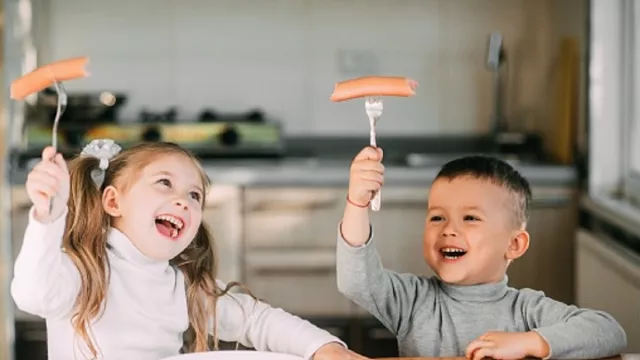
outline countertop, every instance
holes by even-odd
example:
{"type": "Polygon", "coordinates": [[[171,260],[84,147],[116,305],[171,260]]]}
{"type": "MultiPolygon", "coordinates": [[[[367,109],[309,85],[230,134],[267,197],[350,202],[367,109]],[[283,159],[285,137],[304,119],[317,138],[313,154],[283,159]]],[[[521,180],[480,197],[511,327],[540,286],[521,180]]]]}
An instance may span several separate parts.
{"type": "MultiPolygon", "coordinates": [[[[396,358],[376,358],[379,360],[466,360],[466,357],[398,357],[396,358]]],[[[604,358],[596,359],[582,359],[585,360],[640,360],[640,354],[633,354],[623,354],[616,356],[604,358]]]]}
{"type": "MultiPolygon", "coordinates": [[[[332,159],[300,158],[298,159],[251,160],[222,160],[218,161],[210,160],[203,161],[203,166],[213,183],[243,186],[346,186],[348,182],[350,159],[332,159]]],[[[547,164],[521,163],[513,163],[514,167],[533,185],[552,185],[556,186],[575,185],[578,176],[576,169],[570,166],[547,164]]],[[[431,164],[412,166],[393,163],[389,164],[385,163],[385,185],[412,186],[428,186],[435,177],[440,167],[440,163],[435,162],[431,164]]],[[[24,184],[28,169],[17,169],[12,172],[11,177],[12,184],[17,185],[24,184]]]]}
{"type": "MultiPolygon", "coordinates": [[[[211,180],[215,183],[226,183],[244,186],[344,186],[348,185],[350,160],[325,160],[309,159],[299,160],[248,164],[240,162],[236,163],[226,163],[204,162],[204,167],[211,180]]],[[[515,163],[514,167],[533,185],[573,185],[577,180],[577,172],[571,166],[515,163]]],[[[385,185],[411,186],[410,185],[427,186],[435,177],[440,169],[440,165],[411,166],[391,164],[385,164],[385,185]]]]}

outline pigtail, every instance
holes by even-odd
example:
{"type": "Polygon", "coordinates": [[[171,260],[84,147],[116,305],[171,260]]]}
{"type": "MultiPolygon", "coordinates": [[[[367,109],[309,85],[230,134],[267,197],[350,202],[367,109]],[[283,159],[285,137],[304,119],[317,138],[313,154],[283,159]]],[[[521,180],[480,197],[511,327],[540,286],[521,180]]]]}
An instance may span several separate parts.
{"type": "MultiPolygon", "coordinates": [[[[216,298],[221,295],[215,281],[215,274],[217,270],[217,259],[213,250],[213,237],[205,225],[201,224],[193,241],[182,253],[172,260],[172,263],[182,271],[185,277],[190,327],[188,331],[186,348],[187,352],[200,352],[209,350],[208,323],[215,315],[216,298]]],[[[214,348],[217,348],[217,340],[214,334],[214,348]]]]}
{"type": "Polygon", "coordinates": [[[107,270],[106,230],[109,225],[109,218],[103,209],[101,196],[102,192],[92,177],[92,172],[98,169],[99,159],[88,156],[80,156],[71,161],[69,166],[70,176],[70,193],[65,233],[63,240],[64,250],[78,268],[82,284],[75,305],[75,312],[71,319],[74,330],[87,345],[94,358],[97,357],[97,349],[91,338],[89,332],[91,320],[100,316],[108,285],[107,270]]]}
{"type": "Polygon", "coordinates": [[[218,263],[215,249],[215,241],[206,224],[202,223],[192,243],[179,255],[171,261],[173,265],[179,268],[185,276],[188,308],[190,326],[185,335],[185,351],[190,352],[200,352],[219,349],[219,340],[217,332],[217,322],[215,318],[216,313],[217,299],[225,295],[234,287],[240,287],[256,300],[255,296],[248,289],[238,282],[229,282],[224,289],[219,287],[216,281],[218,263]],[[213,320],[212,338],[210,343],[208,330],[209,320],[213,320]]]}

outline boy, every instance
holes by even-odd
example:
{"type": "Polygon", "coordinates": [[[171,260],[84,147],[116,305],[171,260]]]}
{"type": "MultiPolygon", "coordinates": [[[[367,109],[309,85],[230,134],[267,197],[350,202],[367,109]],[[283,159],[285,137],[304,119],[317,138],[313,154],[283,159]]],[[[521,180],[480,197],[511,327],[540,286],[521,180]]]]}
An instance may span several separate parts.
{"type": "Polygon", "coordinates": [[[383,184],[382,149],[367,147],[358,154],[351,165],[347,202],[340,228],[337,247],[337,265],[338,287],[342,294],[367,310],[397,336],[401,356],[453,357],[462,355],[474,360],[489,357],[500,359],[521,359],[529,356],[541,358],[598,358],[620,354],[626,346],[626,334],[620,325],[608,314],[567,305],[544,296],[542,292],[526,289],[515,289],[508,286],[506,272],[509,263],[526,253],[529,243],[529,235],[525,229],[531,200],[529,183],[508,164],[493,158],[478,156],[460,158],[445,164],[436,177],[430,190],[423,243],[423,255],[437,276],[429,278],[408,274],[400,274],[384,269],[373,241],[393,241],[393,239],[375,239],[369,221],[367,204],[383,184]]]}

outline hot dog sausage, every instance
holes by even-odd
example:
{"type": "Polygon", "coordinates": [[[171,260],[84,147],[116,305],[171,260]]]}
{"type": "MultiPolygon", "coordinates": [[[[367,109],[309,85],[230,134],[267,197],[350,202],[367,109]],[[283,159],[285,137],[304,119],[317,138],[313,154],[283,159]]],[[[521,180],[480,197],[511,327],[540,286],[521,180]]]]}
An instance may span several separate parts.
{"type": "Polygon", "coordinates": [[[88,57],[76,57],[58,61],[44,65],[17,79],[12,82],[10,90],[10,95],[12,99],[21,100],[32,94],[43,90],[52,85],[57,81],[63,81],[86,77],[90,73],[85,69],[88,62],[88,57]]]}
{"type": "Polygon", "coordinates": [[[411,79],[404,77],[378,76],[371,76],[367,77],[362,77],[344,81],[336,84],[330,99],[335,102],[339,102],[361,97],[370,96],[398,96],[407,97],[415,95],[415,90],[418,86],[417,82],[411,79]]]}

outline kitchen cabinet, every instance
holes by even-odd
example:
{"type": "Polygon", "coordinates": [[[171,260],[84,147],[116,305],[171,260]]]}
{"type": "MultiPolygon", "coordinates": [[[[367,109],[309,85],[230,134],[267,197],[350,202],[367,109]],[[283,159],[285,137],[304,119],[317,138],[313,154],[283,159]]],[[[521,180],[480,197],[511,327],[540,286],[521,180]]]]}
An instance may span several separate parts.
{"type": "Polygon", "coordinates": [[[628,341],[627,348],[622,351],[625,353],[636,353],[640,352],[640,300],[640,255],[633,251],[618,244],[608,236],[580,228],[575,234],[576,244],[576,299],[578,306],[605,311],[613,316],[625,330],[628,341]]]}
{"type": "Polygon", "coordinates": [[[376,248],[380,254],[381,259],[385,267],[393,271],[403,273],[410,273],[431,276],[433,273],[424,260],[423,255],[423,238],[424,228],[427,211],[427,200],[428,188],[424,186],[408,187],[389,187],[382,188],[381,209],[377,212],[371,212],[371,219],[376,248]]]}
{"type": "Polygon", "coordinates": [[[31,203],[24,187],[14,187],[12,190],[12,201],[11,212],[12,216],[11,220],[12,246],[13,258],[15,259],[21,247],[26,227],[28,224],[28,215],[31,207],[31,203]]]}
{"type": "Polygon", "coordinates": [[[15,323],[15,360],[47,360],[47,336],[46,325],[44,321],[20,321],[15,323]]]}
{"type": "MultiPolygon", "coordinates": [[[[246,190],[245,237],[246,284],[263,296],[265,300],[300,314],[327,315],[350,314],[356,316],[366,316],[364,310],[356,306],[348,308],[335,288],[334,260],[331,255],[335,250],[336,229],[344,208],[344,189],[340,188],[250,188],[246,190]],[[324,301],[317,301],[315,296],[322,296],[324,301]]],[[[573,303],[573,254],[572,235],[577,223],[577,206],[574,188],[569,187],[537,186],[532,189],[533,198],[528,229],[530,233],[530,247],[525,255],[511,264],[508,270],[510,285],[516,288],[528,287],[544,291],[549,296],[567,303],[573,303]]],[[[428,196],[428,187],[420,186],[399,187],[385,186],[382,191],[381,211],[371,213],[376,247],[386,268],[398,272],[406,272],[430,276],[434,274],[423,259],[422,243],[428,196]]]]}
{"type": "Polygon", "coordinates": [[[335,316],[350,316],[354,305],[337,291],[335,267],[335,248],[337,227],[344,208],[345,190],[341,188],[322,187],[276,188],[246,188],[244,196],[244,282],[256,296],[265,300],[273,306],[284,308],[289,312],[302,316],[324,317],[335,316]]]}
{"type": "Polygon", "coordinates": [[[342,216],[346,192],[345,188],[319,187],[256,188],[252,187],[245,190],[244,199],[245,243],[246,251],[280,249],[284,251],[295,249],[334,249],[338,222],[342,216]]]}
{"type": "Polygon", "coordinates": [[[208,228],[212,234],[214,239],[214,249],[218,266],[217,278],[226,283],[241,280],[243,259],[242,248],[242,201],[241,197],[242,191],[241,187],[230,185],[216,185],[212,185],[207,196],[207,201],[203,213],[203,222],[208,228]]]}
{"type": "Polygon", "coordinates": [[[521,258],[514,261],[507,271],[509,278],[509,285],[516,288],[522,288],[526,287],[544,291],[547,296],[566,303],[574,303],[574,250],[573,239],[578,219],[578,208],[576,190],[566,187],[535,187],[531,189],[533,196],[530,217],[527,228],[530,235],[530,245],[528,250],[521,258]]]}
{"type": "Polygon", "coordinates": [[[259,298],[264,300],[273,306],[282,308],[296,315],[317,317],[326,316],[350,316],[354,305],[338,291],[335,267],[335,251],[326,250],[322,251],[316,250],[303,252],[299,251],[250,252],[246,253],[246,276],[245,285],[259,298]]]}
{"type": "Polygon", "coordinates": [[[373,358],[386,357],[398,357],[398,342],[394,335],[389,331],[378,321],[372,318],[363,318],[357,325],[355,333],[361,345],[358,350],[358,352],[365,356],[373,358]]]}

